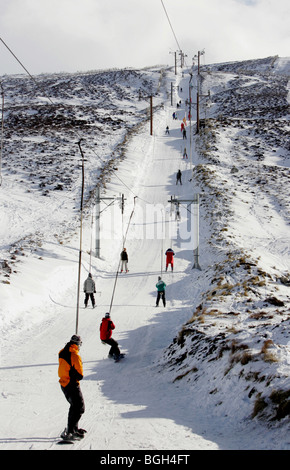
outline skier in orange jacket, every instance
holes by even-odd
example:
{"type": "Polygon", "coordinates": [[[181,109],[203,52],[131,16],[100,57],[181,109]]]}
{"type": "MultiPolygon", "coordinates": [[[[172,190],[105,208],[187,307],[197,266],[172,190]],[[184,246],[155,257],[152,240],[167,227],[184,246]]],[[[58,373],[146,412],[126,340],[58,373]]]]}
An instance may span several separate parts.
{"type": "Polygon", "coordinates": [[[74,334],[71,339],[59,353],[59,366],[58,371],[59,381],[62,390],[67,400],[70,404],[67,427],[63,434],[66,439],[76,439],[82,437],[86,431],[83,429],[78,428],[78,423],[85,410],[85,405],[79,382],[83,377],[83,369],[82,360],[79,354],[79,349],[82,343],[80,336],[74,334]]]}

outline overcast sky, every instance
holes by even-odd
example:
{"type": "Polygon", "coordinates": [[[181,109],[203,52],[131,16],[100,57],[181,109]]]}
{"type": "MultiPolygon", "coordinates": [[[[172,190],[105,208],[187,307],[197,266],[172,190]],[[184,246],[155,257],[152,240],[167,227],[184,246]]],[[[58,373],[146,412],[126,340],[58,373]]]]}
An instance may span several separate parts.
{"type": "MultiPolygon", "coordinates": [[[[200,50],[206,50],[201,63],[211,63],[260,58],[276,55],[290,58],[290,0],[162,0],[138,0],[0,0],[0,37],[9,47],[29,71],[32,75],[41,73],[86,71],[107,68],[142,67],[159,64],[174,64],[174,55],[169,53],[176,51],[179,45],[186,55],[187,64],[191,64],[193,56],[200,50]],[[175,38],[164,10],[163,3],[169,17],[176,36],[175,38]]],[[[0,40],[0,75],[25,72],[0,40]]]]}

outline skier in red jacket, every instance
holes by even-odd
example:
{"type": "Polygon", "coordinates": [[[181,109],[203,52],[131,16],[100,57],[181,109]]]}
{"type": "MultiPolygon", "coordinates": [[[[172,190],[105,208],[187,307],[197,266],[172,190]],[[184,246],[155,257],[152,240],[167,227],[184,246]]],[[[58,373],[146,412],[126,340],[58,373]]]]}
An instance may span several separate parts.
{"type": "Polygon", "coordinates": [[[101,324],[100,325],[100,338],[102,342],[107,344],[111,346],[108,357],[116,359],[119,358],[121,353],[120,352],[117,341],[115,341],[112,337],[112,332],[115,328],[115,326],[113,322],[110,317],[110,313],[106,313],[102,320],[101,324]]]}
{"type": "Polygon", "coordinates": [[[166,272],[168,268],[169,263],[171,266],[172,272],[173,270],[173,258],[175,254],[173,250],[170,248],[165,252],[166,256],[166,272]]]}

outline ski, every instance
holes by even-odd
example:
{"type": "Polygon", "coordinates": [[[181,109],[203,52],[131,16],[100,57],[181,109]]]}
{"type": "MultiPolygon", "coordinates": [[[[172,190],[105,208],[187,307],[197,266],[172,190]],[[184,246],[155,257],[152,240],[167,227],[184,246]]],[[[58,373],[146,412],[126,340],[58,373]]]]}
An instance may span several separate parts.
{"type": "Polygon", "coordinates": [[[73,440],[66,439],[62,439],[58,441],[57,444],[60,445],[73,444],[77,441],[73,440]]]}
{"type": "Polygon", "coordinates": [[[58,442],[57,444],[62,445],[69,444],[73,444],[83,439],[85,435],[86,431],[84,429],[83,432],[80,434],[67,434],[66,428],[61,434],[60,437],[61,438],[58,442]]]}
{"type": "Polygon", "coordinates": [[[116,357],[114,362],[117,363],[118,362],[125,357],[125,354],[121,353],[118,357],[116,357]]]}

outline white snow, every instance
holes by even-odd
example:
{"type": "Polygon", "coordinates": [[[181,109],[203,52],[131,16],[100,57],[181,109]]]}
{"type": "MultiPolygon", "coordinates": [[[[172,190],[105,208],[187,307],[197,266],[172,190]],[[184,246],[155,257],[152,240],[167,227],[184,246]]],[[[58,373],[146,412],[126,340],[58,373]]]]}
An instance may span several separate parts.
{"type": "MultiPolygon", "coordinates": [[[[117,115],[126,103],[136,127],[126,143],[124,160],[115,155],[116,168],[101,190],[101,197],[125,196],[125,211],[123,221],[118,203],[106,209],[108,201],[101,204],[101,259],[89,255],[94,242],[95,226],[90,223],[94,204],[86,207],[83,228],[81,287],[90,269],[96,282],[96,308],[83,309],[83,294],[81,290],[78,331],[84,341],[81,351],[84,367],[84,380],[80,383],[87,408],[79,424],[88,431],[86,438],[72,447],[79,450],[149,450],[290,449],[289,416],[273,422],[266,418],[251,418],[255,400],[259,394],[269,402],[266,383],[271,376],[271,390],[289,391],[289,286],[277,281],[289,273],[289,178],[282,185],[268,173],[275,167],[289,177],[289,156],[282,145],[273,155],[273,144],[265,149],[265,159],[259,163],[253,157],[256,151],[248,147],[258,141],[251,133],[251,124],[243,129],[216,123],[210,133],[193,134],[193,180],[190,162],[182,159],[184,145],[189,150],[189,128],[187,142],[182,139],[180,124],[185,112],[189,76],[167,72],[153,105],[160,105],[153,115],[153,137],[148,122],[137,127],[134,113],[148,109],[148,101],[135,105],[128,98],[115,102],[117,115]],[[187,212],[182,206],[181,221],[177,222],[168,202],[171,196],[188,199],[198,192],[201,196],[200,219],[200,263],[203,270],[192,269],[194,240],[188,239],[187,212]],[[99,341],[99,323],[113,301],[111,315],[117,327],[113,335],[127,356],[117,364],[107,358],[108,348],[99,341]],[[257,360],[243,366],[228,346],[245,343],[257,360]],[[160,272],[166,283],[167,306],[155,308],[156,284],[160,272]],[[129,273],[116,276],[124,234],[129,258],[129,273]],[[266,362],[259,356],[262,345],[261,338],[270,340],[278,361],[266,362]],[[165,272],[165,251],[171,245],[176,254],[174,272],[165,272]],[[168,93],[171,80],[175,86],[174,104],[180,98],[179,119],[172,121],[173,110],[168,93]],[[260,270],[259,285],[250,283],[245,277],[245,269],[260,270]],[[274,296],[284,301],[284,308],[265,306],[264,299],[274,296]],[[180,168],[183,174],[183,185],[175,186],[176,171],[180,168]],[[257,188],[259,177],[267,179],[267,191],[257,188]],[[261,314],[262,320],[251,318],[252,313],[261,314]],[[170,126],[170,136],[165,135],[166,124],[170,126]],[[193,321],[200,304],[203,310],[193,321]],[[225,352],[217,358],[222,343],[225,352]],[[219,288],[225,295],[215,295],[219,288]]],[[[75,332],[79,242],[80,167],[69,191],[50,191],[49,196],[42,195],[18,164],[12,135],[9,156],[14,163],[13,170],[3,168],[0,192],[1,222],[0,230],[2,271],[0,284],[1,376],[0,410],[1,414],[0,450],[33,449],[66,450],[71,447],[57,446],[57,437],[66,425],[68,406],[58,383],[58,352],[75,332]]],[[[104,137],[91,137],[89,149],[83,142],[85,153],[86,194],[94,188],[101,161],[106,162],[125,134],[121,129],[104,137]],[[91,149],[95,142],[99,143],[96,156],[91,149]]],[[[204,77],[203,92],[212,91],[212,97],[228,89],[237,71],[216,71],[214,66],[204,77]]],[[[40,133],[24,136],[27,144],[35,142],[39,145],[49,140],[40,133]]],[[[243,89],[265,78],[244,78],[243,89]]],[[[276,70],[289,70],[290,60],[284,59],[276,70]]],[[[152,69],[146,76],[156,84],[157,71],[152,69]]],[[[214,118],[217,107],[216,101],[209,109],[209,117],[214,118]]],[[[68,103],[80,103],[83,99],[64,96],[68,103]]],[[[24,109],[33,116],[33,108],[26,100],[24,109]]],[[[64,155],[57,147],[46,155],[64,155]]]]}

